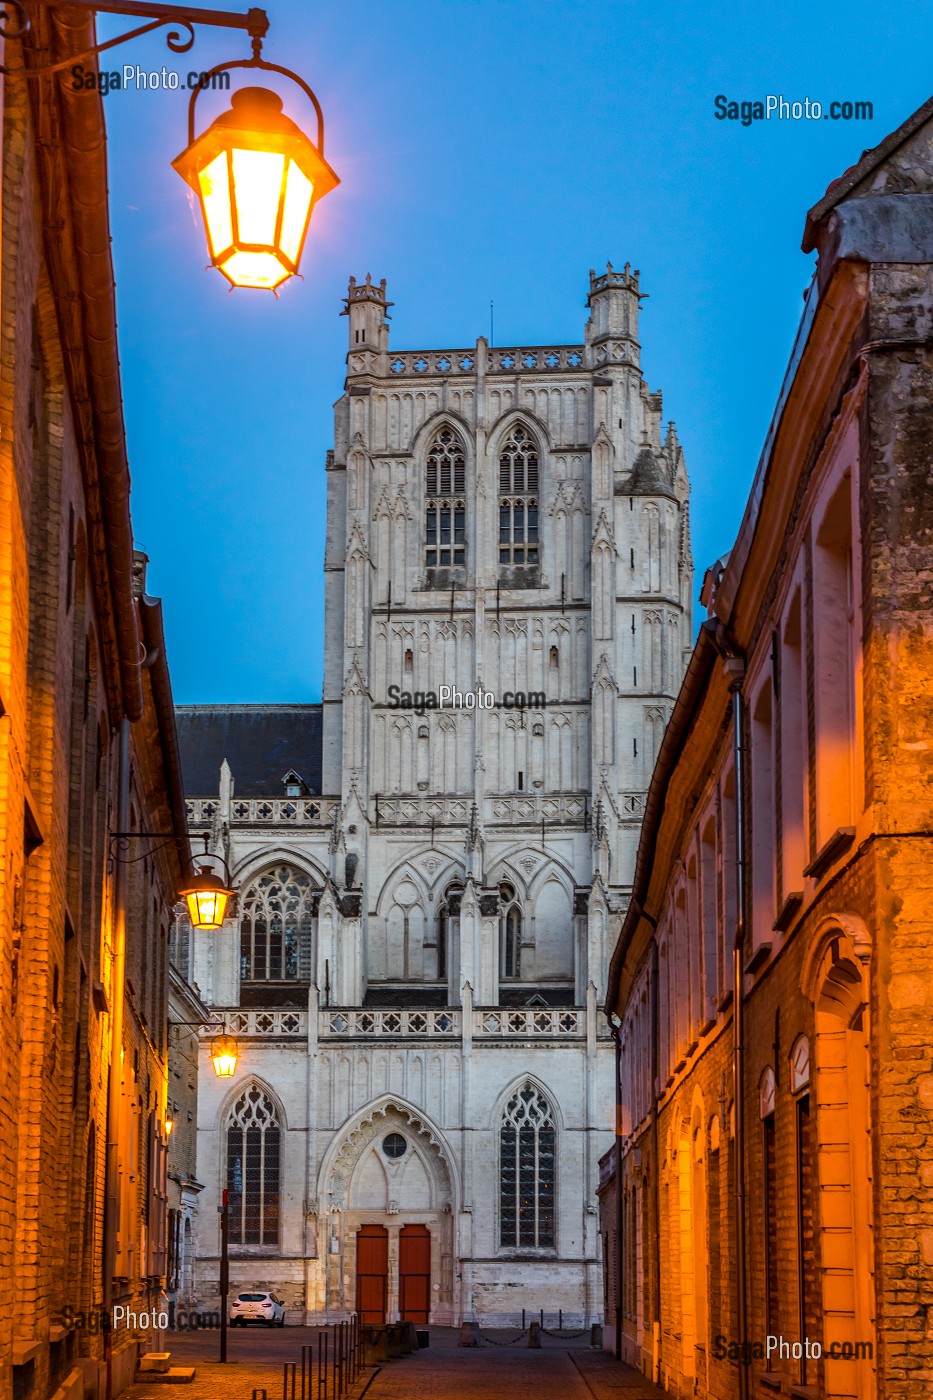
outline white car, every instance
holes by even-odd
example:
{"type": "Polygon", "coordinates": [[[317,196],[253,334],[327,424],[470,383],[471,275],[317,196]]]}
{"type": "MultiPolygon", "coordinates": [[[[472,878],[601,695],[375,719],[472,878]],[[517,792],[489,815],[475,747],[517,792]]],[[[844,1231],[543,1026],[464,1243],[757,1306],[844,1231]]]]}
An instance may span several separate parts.
{"type": "Polygon", "coordinates": [[[272,1292],[240,1292],[230,1305],[229,1321],[231,1326],[237,1325],[244,1326],[252,1322],[281,1327],[285,1326],[285,1310],[283,1301],[272,1292]]]}

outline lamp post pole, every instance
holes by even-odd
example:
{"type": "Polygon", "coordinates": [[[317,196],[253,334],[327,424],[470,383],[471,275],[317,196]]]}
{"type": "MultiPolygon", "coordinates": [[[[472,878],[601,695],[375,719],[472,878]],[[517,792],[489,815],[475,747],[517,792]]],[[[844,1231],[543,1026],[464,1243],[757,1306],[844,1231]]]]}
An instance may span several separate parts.
{"type": "Polygon", "coordinates": [[[220,1350],[219,1361],[224,1364],[227,1360],[228,1297],[229,1281],[228,1258],[228,1192],[225,1187],[222,1194],[221,1221],[220,1291],[221,1299],[220,1339],[220,1350]]]}

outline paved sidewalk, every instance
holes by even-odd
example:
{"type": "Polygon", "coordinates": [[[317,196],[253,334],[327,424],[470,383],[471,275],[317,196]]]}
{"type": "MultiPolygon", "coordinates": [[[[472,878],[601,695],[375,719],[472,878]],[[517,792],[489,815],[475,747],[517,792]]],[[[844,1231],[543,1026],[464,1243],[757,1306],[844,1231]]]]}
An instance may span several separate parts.
{"type": "MultiPolygon", "coordinates": [[[[477,1348],[459,1348],[457,1330],[431,1327],[429,1348],[365,1371],[343,1400],[394,1400],[666,1400],[666,1395],[637,1372],[616,1362],[608,1353],[590,1350],[585,1344],[544,1336],[541,1350],[529,1349],[526,1338],[509,1345],[516,1333],[486,1333],[501,1345],[487,1343],[477,1348]]],[[[312,1339],[312,1329],[296,1329],[236,1336],[227,1366],[216,1362],[217,1334],[165,1338],[174,1364],[197,1366],[194,1382],[179,1386],[148,1382],[133,1385],[126,1393],[126,1400],[251,1400],[254,1389],[265,1390],[268,1400],[282,1400],[283,1361],[299,1360],[301,1343],[312,1339]]],[[[306,1400],[319,1400],[316,1382],[306,1400]]],[[[301,1400],[299,1369],[295,1400],[301,1400]]],[[[331,1385],[326,1400],[335,1400],[331,1385]]]]}
{"type": "Polygon", "coordinates": [[[478,1348],[459,1348],[457,1331],[432,1327],[429,1349],[383,1366],[366,1391],[366,1400],[667,1400],[663,1392],[642,1377],[639,1372],[618,1363],[607,1353],[592,1351],[583,1346],[569,1347],[566,1341],[545,1337],[541,1350],[529,1348],[526,1341],[511,1345],[484,1345],[478,1348]]]}

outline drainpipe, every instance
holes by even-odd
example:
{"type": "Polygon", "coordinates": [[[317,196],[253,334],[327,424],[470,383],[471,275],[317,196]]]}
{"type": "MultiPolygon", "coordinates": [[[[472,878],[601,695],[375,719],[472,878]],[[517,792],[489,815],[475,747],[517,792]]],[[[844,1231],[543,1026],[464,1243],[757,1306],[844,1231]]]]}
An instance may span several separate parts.
{"type": "Polygon", "coordinates": [[[622,1296],[624,1269],[623,1262],[622,1158],[622,1103],[621,1080],[621,1022],[613,1014],[608,1019],[611,1034],[615,1047],[615,1115],[614,1170],[615,1217],[616,1239],[616,1298],[614,1354],[616,1360],[622,1360],[622,1296]]]}
{"type": "MultiPolygon", "coordinates": [[[[730,678],[732,697],[733,742],[735,794],[736,884],[736,922],[732,957],[733,979],[733,1062],[735,1105],[735,1189],[734,1212],[736,1239],[736,1321],[741,1356],[747,1355],[748,1336],[746,1258],[745,1136],[743,963],[744,951],[746,895],[746,872],[744,826],[744,697],[741,689],[744,676],[744,658],[734,653],[725,657],[726,671],[730,678]]],[[[749,1392],[748,1366],[739,1365],[739,1400],[748,1400],[749,1392]]]]}
{"type": "MultiPolygon", "coordinates": [[[[652,1252],[652,1289],[655,1302],[655,1318],[653,1326],[653,1380],[658,1386],[661,1382],[661,1290],[660,1235],[661,1207],[660,1180],[661,1163],[658,1103],[660,1095],[659,1070],[660,1061],[659,1040],[659,952],[656,938],[653,933],[651,945],[651,1065],[652,1102],[653,1178],[656,1229],[658,1233],[657,1246],[652,1252]]],[[[653,928],[656,929],[656,922],[652,920],[653,928]]]]}
{"type": "MultiPolygon", "coordinates": [[[[104,1225],[103,1232],[103,1307],[106,1318],[112,1318],[113,1288],[119,1220],[119,1164],[125,971],[126,951],[126,910],[128,867],[125,860],[118,858],[114,865],[112,923],[113,947],[113,972],[111,986],[111,1050],[108,1081],[107,1140],[104,1225]]],[[[119,727],[118,779],[116,829],[125,832],[129,827],[130,721],[124,716],[119,727]]],[[[107,1400],[112,1400],[113,1390],[112,1363],[113,1337],[112,1328],[105,1331],[106,1387],[107,1400]]]]}

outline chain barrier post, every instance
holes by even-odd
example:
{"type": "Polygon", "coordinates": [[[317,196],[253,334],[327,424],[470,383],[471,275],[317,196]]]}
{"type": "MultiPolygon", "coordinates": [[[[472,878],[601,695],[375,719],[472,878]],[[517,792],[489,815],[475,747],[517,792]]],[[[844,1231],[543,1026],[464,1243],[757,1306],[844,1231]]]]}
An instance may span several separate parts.
{"type": "Polygon", "coordinates": [[[318,1336],[318,1400],[327,1400],[328,1394],[328,1352],[329,1334],[325,1328],[318,1336]]]}

